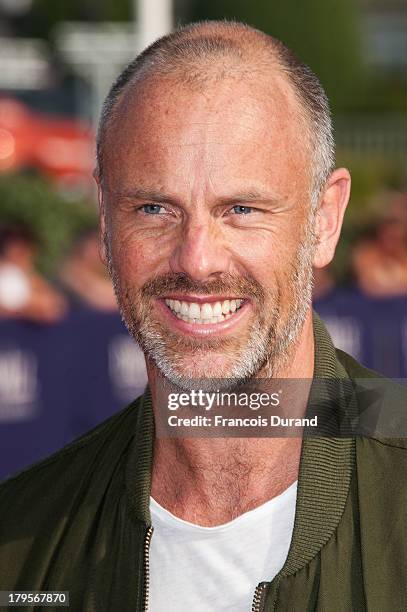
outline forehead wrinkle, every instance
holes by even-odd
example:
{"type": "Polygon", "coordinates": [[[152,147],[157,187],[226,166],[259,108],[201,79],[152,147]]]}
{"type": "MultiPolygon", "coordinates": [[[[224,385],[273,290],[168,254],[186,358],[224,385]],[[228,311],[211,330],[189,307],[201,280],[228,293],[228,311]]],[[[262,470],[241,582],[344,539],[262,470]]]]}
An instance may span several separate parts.
{"type": "MultiPolygon", "coordinates": [[[[108,125],[106,130],[104,146],[108,144],[112,130],[118,120],[122,120],[124,116],[131,114],[132,108],[136,113],[138,108],[148,107],[153,115],[157,116],[162,108],[162,100],[166,101],[166,94],[168,90],[170,100],[174,101],[174,87],[182,94],[192,95],[200,94],[208,100],[213,100],[212,89],[207,87],[198,92],[192,88],[189,83],[178,83],[173,77],[172,72],[167,75],[152,75],[148,74],[135,83],[129,83],[115,104],[115,110],[108,125]],[[157,100],[153,97],[158,92],[157,100]]],[[[262,70],[262,79],[255,78],[252,73],[247,79],[248,85],[246,96],[263,110],[266,106],[264,96],[260,103],[258,95],[251,95],[250,84],[259,92],[259,85],[267,94],[267,98],[272,99],[276,97],[280,98],[280,104],[284,111],[291,110],[290,116],[302,122],[306,119],[304,109],[297,96],[292,85],[284,74],[281,69],[270,70],[270,66],[266,74],[262,70]]],[[[233,92],[233,83],[237,81],[239,86],[243,82],[228,75],[217,81],[217,86],[221,85],[233,92]]],[[[247,115],[253,115],[253,109],[247,108],[247,115]]],[[[177,127],[177,122],[166,125],[168,127],[177,127]]],[[[167,106],[165,117],[170,112],[167,106]]],[[[245,110],[241,109],[242,115],[245,110]]],[[[253,129],[248,126],[248,130],[253,129]]]]}
{"type": "MultiPolygon", "coordinates": [[[[120,134],[126,135],[132,127],[129,123],[133,122],[135,116],[139,115],[139,127],[145,125],[146,129],[137,135],[142,139],[152,143],[159,142],[160,147],[191,146],[203,146],[215,136],[211,143],[220,145],[227,144],[224,139],[218,140],[217,131],[218,127],[230,126],[230,135],[234,140],[229,144],[237,144],[237,135],[244,140],[259,131],[259,126],[266,127],[278,123],[279,128],[292,123],[288,119],[298,119],[298,114],[291,108],[287,114],[287,108],[291,105],[284,103],[285,92],[281,92],[279,87],[274,87],[272,92],[258,90],[258,95],[246,95],[244,100],[225,99],[224,91],[219,93],[217,97],[213,96],[212,108],[203,109],[193,93],[184,87],[180,90],[181,102],[183,97],[187,108],[185,115],[169,122],[168,118],[179,112],[180,102],[176,103],[173,95],[171,100],[146,105],[141,98],[132,99],[128,98],[121,114],[122,123],[115,131],[116,141],[120,134]],[[162,136],[163,131],[175,131],[180,131],[180,142],[173,144],[166,143],[162,136]],[[199,139],[191,143],[191,130],[194,134],[195,128],[199,139]],[[206,113],[207,119],[202,120],[194,115],[206,113]],[[215,120],[219,115],[223,115],[223,119],[215,120]],[[227,116],[230,112],[235,116],[231,118],[227,116]]],[[[157,83],[154,88],[157,92],[157,83]]]]}

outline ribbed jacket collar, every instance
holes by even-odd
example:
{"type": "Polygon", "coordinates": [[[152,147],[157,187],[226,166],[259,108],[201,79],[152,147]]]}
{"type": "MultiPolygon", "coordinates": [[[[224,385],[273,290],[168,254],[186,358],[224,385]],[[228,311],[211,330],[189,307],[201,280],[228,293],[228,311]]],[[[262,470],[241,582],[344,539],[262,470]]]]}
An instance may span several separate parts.
{"type": "MultiPolygon", "coordinates": [[[[308,563],[328,541],[336,529],[344,511],[355,463],[355,439],[350,437],[305,437],[303,441],[300,464],[295,521],[291,544],[286,561],[279,575],[288,576],[298,571],[308,563]]],[[[336,391],[343,380],[349,378],[347,372],[337,358],[330,336],[318,316],[314,313],[315,365],[314,363],[314,379],[332,379],[337,382],[336,391]]],[[[329,386],[318,385],[319,401],[332,401],[329,386]],[[321,397],[325,388],[326,398],[321,397]]],[[[342,400],[347,400],[343,395],[342,400]]]]}

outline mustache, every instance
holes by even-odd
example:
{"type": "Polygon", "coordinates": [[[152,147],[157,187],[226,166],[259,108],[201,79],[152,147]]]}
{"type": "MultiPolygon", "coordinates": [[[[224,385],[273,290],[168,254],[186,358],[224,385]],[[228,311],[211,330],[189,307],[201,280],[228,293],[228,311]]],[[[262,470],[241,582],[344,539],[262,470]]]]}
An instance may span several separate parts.
{"type": "Polygon", "coordinates": [[[199,282],[192,279],[187,275],[183,273],[169,273],[169,274],[157,276],[145,283],[141,289],[141,295],[146,298],[159,297],[164,297],[172,292],[201,295],[215,294],[227,297],[232,295],[238,297],[249,297],[259,302],[264,301],[265,297],[264,290],[257,280],[251,277],[241,276],[237,276],[227,273],[211,281],[203,282],[199,282]]]}

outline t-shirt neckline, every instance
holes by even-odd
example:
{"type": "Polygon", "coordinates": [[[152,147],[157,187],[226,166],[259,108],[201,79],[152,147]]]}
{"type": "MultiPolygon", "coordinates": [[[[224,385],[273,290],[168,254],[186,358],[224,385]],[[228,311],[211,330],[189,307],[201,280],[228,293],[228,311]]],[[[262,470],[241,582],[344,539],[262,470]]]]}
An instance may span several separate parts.
{"type": "Polygon", "coordinates": [[[273,511],[278,511],[279,506],[285,506],[287,499],[292,496],[296,497],[298,481],[297,479],[286,489],[278,495],[260,505],[253,509],[248,511],[225,523],[209,527],[193,523],[180,518],[173,514],[168,510],[157,502],[151,495],[150,498],[150,508],[153,524],[154,526],[154,518],[158,519],[162,524],[169,528],[186,531],[188,530],[207,534],[230,530],[241,526],[246,522],[250,522],[263,519],[261,518],[273,511]]]}

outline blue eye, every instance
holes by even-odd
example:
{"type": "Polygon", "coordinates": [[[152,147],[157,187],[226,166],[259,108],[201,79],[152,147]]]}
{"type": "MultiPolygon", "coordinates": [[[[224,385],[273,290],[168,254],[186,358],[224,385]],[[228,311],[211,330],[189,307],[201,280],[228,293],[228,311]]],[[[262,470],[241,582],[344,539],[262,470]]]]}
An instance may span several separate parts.
{"type": "Polygon", "coordinates": [[[164,208],[163,207],[157,204],[147,204],[142,206],[143,211],[148,214],[160,214],[160,210],[164,208]]]}
{"type": "Polygon", "coordinates": [[[232,210],[237,214],[241,215],[244,214],[248,214],[252,212],[254,208],[246,206],[237,205],[235,206],[234,206],[232,210]]]}

